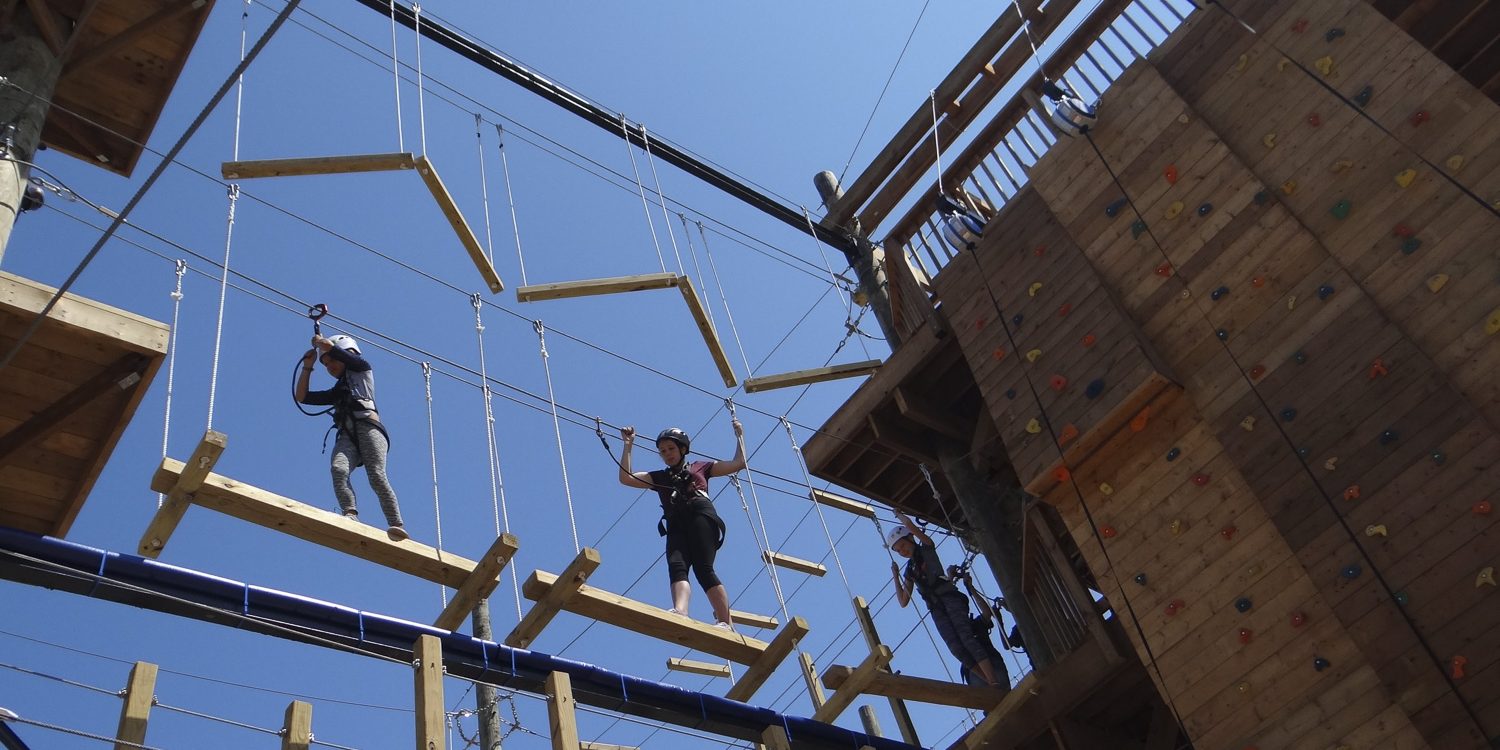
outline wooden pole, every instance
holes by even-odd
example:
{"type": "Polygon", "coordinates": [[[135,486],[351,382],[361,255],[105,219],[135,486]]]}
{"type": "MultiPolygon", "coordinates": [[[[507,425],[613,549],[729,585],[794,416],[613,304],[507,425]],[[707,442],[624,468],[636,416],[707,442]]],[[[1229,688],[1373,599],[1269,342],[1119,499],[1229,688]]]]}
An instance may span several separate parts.
{"type": "MultiPolygon", "coordinates": [[[[482,683],[476,683],[475,695],[479,738],[481,748],[487,749],[501,747],[501,737],[497,703],[498,695],[495,687],[482,683]]],[[[474,636],[482,641],[494,641],[488,599],[481,599],[474,607],[471,620],[474,636]]]]}
{"type": "Polygon", "coordinates": [[[443,667],[441,643],[436,636],[422,635],[417,639],[413,650],[414,656],[415,728],[416,750],[444,750],[445,732],[445,717],[443,697],[443,667]]]}
{"type": "Polygon", "coordinates": [[[570,676],[563,672],[551,672],[545,681],[545,691],[548,698],[548,706],[550,730],[554,750],[579,750],[580,746],[576,724],[575,705],[570,676]]]}
{"type": "Polygon", "coordinates": [[[48,106],[61,71],[61,61],[42,35],[32,15],[32,3],[21,3],[7,28],[0,32],[0,74],[16,86],[0,86],[0,144],[0,151],[10,159],[0,160],[0,260],[2,260],[17,217],[30,170],[10,160],[32,161],[47,117],[48,106]]]}
{"type": "Polygon", "coordinates": [[[812,656],[805,652],[799,652],[798,659],[803,678],[807,686],[810,700],[815,711],[820,710],[826,702],[826,698],[819,680],[816,667],[812,656]]]}
{"type": "Polygon", "coordinates": [[[156,665],[145,662],[136,662],[130,673],[129,680],[124,692],[122,709],[117,729],[115,750],[132,750],[133,746],[143,745],[146,739],[147,727],[150,711],[154,701],[154,688],[158,670],[156,665]]]}
{"type": "Polygon", "coordinates": [[[769,727],[762,733],[762,745],[768,750],[791,750],[791,743],[784,727],[774,725],[769,727]]]}
{"type": "MultiPolygon", "coordinates": [[[[891,696],[888,700],[903,741],[909,744],[920,746],[920,741],[904,701],[891,696]]],[[[862,597],[857,597],[853,600],[856,616],[867,643],[872,652],[878,649],[882,644],[867,603],[862,597]]],[[[890,671],[887,666],[882,671],[890,671]]]]}
{"type": "Polygon", "coordinates": [[[286,709],[282,734],[281,750],[308,750],[311,742],[311,730],[312,708],[310,704],[300,701],[293,701],[286,709]]]}
{"type": "Polygon", "coordinates": [[[872,706],[868,705],[861,705],[858,710],[859,714],[865,733],[871,736],[878,737],[885,737],[879,724],[878,719],[872,706]]]}

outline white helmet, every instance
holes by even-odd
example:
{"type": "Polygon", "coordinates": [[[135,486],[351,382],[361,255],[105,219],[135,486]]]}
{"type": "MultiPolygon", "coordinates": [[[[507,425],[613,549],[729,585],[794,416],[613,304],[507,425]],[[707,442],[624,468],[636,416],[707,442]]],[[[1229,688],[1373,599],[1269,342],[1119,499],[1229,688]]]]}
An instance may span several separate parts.
{"type": "Polygon", "coordinates": [[[350,336],[342,334],[331,336],[329,340],[332,346],[357,355],[361,353],[356,340],[350,336]]]}
{"type": "Polygon", "coordinates": [[[911,532],[903,525],[896,525],[887,535],[888,547],[894,548],[901,539],[911,537],[911,532]]]}

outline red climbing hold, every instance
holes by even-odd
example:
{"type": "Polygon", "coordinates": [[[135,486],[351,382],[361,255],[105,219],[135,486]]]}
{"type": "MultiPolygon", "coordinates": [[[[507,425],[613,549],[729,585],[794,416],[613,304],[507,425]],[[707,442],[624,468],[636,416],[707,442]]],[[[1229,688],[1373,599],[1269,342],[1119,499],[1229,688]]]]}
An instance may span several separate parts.
{"type": "Polygon", "coordinates": [[[1253,636],[1252,631],[1247,628],[1241,628],[1238,632],[1238,639],[1241,644],[1249,644],[1251,641],[1253,636]]]}
{"type": "Polygon", "coordinates": [[[984,327],[987,321],[983,318],[979,318],[974,321],[973,325],[975,330],[983,330],[984,327]]]}
{"type": "Polygon", "coordinates": [[[1477,516],[1486,516],[1492,514],[1492,505],[1490,501],[1486,500],[1482,500],[1474,504],[1471,509],[1473,514],[1477,516]]]}
{"type": "Polygon", "coordinates": [[[1100,528],[1100,535],[1106,539],[1112,539],[1118,534],[1115,528],[1109,525],[1105,525],[1100,528]]]}
{"type": "Polygon", "coordinates": [[[1006,355],[1006,351],[1002,348],[996,348],[993,352],[993,357],[995,361],[1002,361],[1006,355]]]}
{"type": "Polygon", "coordinates": [[[1299,628],[1306,624],[1307,620],[1307,617],[1305,613],[1299,611],[1292,613],[1290,620],[1292,627],[1299,628]]]}
{"type": "Polygon", "coordinates": [[[1265,365],[1257,364],[1252,366],[1249,372],[1249,376],[1254,380],[1258,380],[1265,374],[1266,370],[1265,365]]]}
{"type": "Polygon", "coordinates": [[[1080,433],[1078,428],[1072,424],[1068,424],[1061,429],[1058,438],[1059,446],[1064,446],[1078,437],[1080,433]]]}
{"type": "Polygon", "coordinates": [[[1361,491],[1358,483],[1347,487],[1343,492],[1343,498],[1350,501],[1357,500],[1360,496],[1361,491]]]}
{"type": "Polygon", "coordinates": [[[1317,113],[1310,113],[1306,119],[1308,124],[1313,127],[1319,127],[1322,123],[1321,116],[1317,113]]]}
{"type": "Polygon", "coordinates": [[[1149,407],[1145,407],[1132,419],[1129,425],[1132,432],[1141,432],[1146,428],[1149,418],[1149,407]]]}
{"type": "Polygon", "coordinates": [[[1165,168],[1163,172],[1164,177],[1169,184],[1176,184],[1179,178],[1179,174],[1177,168],[1173,165],[1168,164],[1165,168]]]}
{"type": "Polygon", "coordinates": [[[1467,663],[1467,658],[1462,655],[1455,655],[1450,662],[1452,678],[1456,680],[1465,678],[1465,673],[1464,668],[1467,663]]]}
{"type": "Polygon", "coordinates": [[[1223,528],[1220,532],[1220,536],[1227,541],[1231,541],[1237,531],[1237,527],[1231,525],[1223,528]]]}
{"type": "Polygon", "coordinates": [[[1061,392],[1067,388],[1068,380],[1064,376],[1058,375],[1053,375],[1049,380],[1049,387],[1056,392],[1061,392]]]}
{"type": "Polygon", "coordinates": [[[1419,110],[1408,119],[1413,127],[1419,126],[1430,120],[1430,114],[1424,110],[1419,110]]]}
{"type": "Polygon", "coordinates": [[[1265,277],[1263,275],[1259,275],[1252,278],[1251,284],[1253,288],[1261,288],[1265,285],[1266,281],[1265,277]]]}
{"type": "Polygon", "coordinates": [[[1369,370],[1369,378],[1373,380],[1388,374],[1388,367],[1383,363],[1383,359],[1377,357],[1373,362],[1369,370]]]}
{"type": "Polygon", "coordinates": [[[1165,609],[1165,614],[1168,616],[1174,616],[1179,611],[1185,607],[1185,603],[1180,599],[1174,599],[1169,603],[1165,609]]]}
{"type": "Polygon", "coordinates": [[[1210,476],[1205,473],[1199,473],[1192,476],[1191,480],[1193,484],[1199,487],[1204,487],[1210,482],[1210,476]]]}
{"type": "Polygon", "coordinates": [[[1306,31],[1309,26],[1309,21],[1305,18],[1299,18],[1293,23],[1292,23],[1290,28],[1293,33],[1302,33],[1306,31]]]}
{"type": "Polygon", "coordinates": [[[1069,481],[1071,477],[1070,471],[1064,466],[1060,466],[1052,470],[1052,475],[1053,479],[1060,483],[1065,483],[1069,481]]]}
{"type": "Polygon", "coordinates": [[[1034,256],[1040,258],[1045,256],[1046,250],[1046,245],[1038,245],[1033,251],[1034,256]]]}
{"type": "Polygon", "coordinates": [[[1097,342],[1097,337],[1091,333],[1084,336],[1081,341],[1081,345],[1085,348],[1092,348],[1097,342]]]}
{"type": "Polygon", "coordinates": [[[1172,266],[1168,263],[1164,262],[1156,267],[1155,274],[1164,278],[1172,276],[1172,266]]]}
{"type": "Polygon", "coordinates": [[[1415,235],[1415,230],[1409,226],[1402,223],[1397,223],[1392,230],[1392,235],[1399,238],[1409,238],[1415,235]]]}
{"type": "Polygon", "coordinates": [[[1066,317],[1073,309],[1071,303],[1065,303],[1059,307],[1058,314],[1059,317],[1066,317]]]}

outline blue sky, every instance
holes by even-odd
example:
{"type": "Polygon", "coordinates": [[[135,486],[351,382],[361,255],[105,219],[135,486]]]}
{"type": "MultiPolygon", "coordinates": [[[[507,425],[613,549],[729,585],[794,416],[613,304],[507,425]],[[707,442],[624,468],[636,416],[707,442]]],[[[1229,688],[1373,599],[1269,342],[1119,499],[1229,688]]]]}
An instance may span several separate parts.
{"type": "MultiPolygon", "coordinates": [[[[653,500],[620,485],[584,414],[651,434],[670,425],[688,429],[702,453],[728,457],[733,447],[722,384],[679,296],[673,291],[519,305],[511,291],[522,282],[494,123],[503,124],[515,218],[529,283],[676,270],[677,258],[709,298],[738,373],[768,374],[887,355],[872,316],[848,342],[844,323],[857,313],[827,274],[846,270],[838,253],[659,162],[654,167],[672,212],[667,222],[652,197],[653,242],[624,143],[428,42],[421,49],[426,95],[402,83],[400,133],[407,151],[426,149],[510,287],[482,310],[487,370],[495,380],[498,449],[511,530],[522,539],[517,571],[560,570],[574,555],[569,501],[581,543],[600,548],[604,563],[591,583],[661,607],[669,604],[653,500]],[[562,468],[534,320],[545,323],[553,392],[561,410],[562,468]]],[[[395,173],[244,181],[231,246],[232,282],[272,301],[228,290],[212,427],[230,436],[218,473],[331,510],[334,506],[320,443],[328,421],[301,417],[289,402],[289,376],[311,333],[300,307],[323,301],[363,343],[378,372],[380,408],[394,436],[390,471],[413,537],[431,545],[438,538],[431,457],[436,455],[442,546],[473,558],[495,537],[474,314],[468,295],[483,285],[416,175],[395,173]],[[429,446],[421,361],[431,361],[434,446],[429,446]]],[[[858,151],[854,144],[923,5],[915,3],[436,3],[422,9],[435,16],[814,215],[820,212],[810,176],[823,168],[855,176],[1004,7],[993,3],[931,3],[858,151]]],[[[274,729],[290,696],[223,684],[227,682],[313,696],[317,739],[357,748],[404,744],[411,730],[408,668],[3,582],[0,662],[116,691],[136,658],[161,664],[160,703],[274,729]]],[[[781,573],[790,608],[813,625],[803,646],[821,666],[858,663],[865,647],[852,624],[849,591],[873,602],[898,671],[944,679],[952,660],[917,624],[920,605],[902,611],[888,602],[888,559],[870,522],[826,510],[848,590],[801,485],[802,470],[777,417],[787,415],[800,445],[853,390],[855,381],[737,397],[757,480],[757,500],[776,549],[829,564],[824,579],[781,573]]],[[[160,239],[126,227],[82,276],[74,292],[159,320],[172,319],[173,258],[187,258],[168,453],[185,459],[205,428],[228,203],[217,166],[234,153],[234,98],[227,99],[131,218],[160,239]]],[[[388,20],[354,3],[313,2],[284,29],[247,74],[239,123],[241,159],[397,151],[388,20]]],[[[189,512],[161,559],[190,568],[419,621],[431,621],[443,604],[438,586],[197,508],[189,512]]],[[[160,457],[166,392],[163,368],[68,538],[114,550],[130,551],[156,508],[147,480],[160,457]]],[[[665,672],[664,661],[682,650],[564,613],[534,647],[636,675],[722,694],[727,681],[665,672]]],[[[22,216],[2,268],[57,285],[95,239],[105,217],[51,195],[47,210],[22,216]]],[[[223,0],[215,8],[150,144],[164,151],[238,61],[242,4],[223,0]]],[[[117,698],[3,669],[0,705],[41,720],[108,735],[117,721],[117,698]]],[[[780,615],[739,498],[720,480],[712,487],[730,531],[718,565],[738,609],[780,615]]],[[[265,747],[271,740],[254,732],[159,708],[147,743],[160,747],[265,747]]],[[[119,208],[156,164],[148,154],[130,181],[61,155],[41,153],[39,163],[88,200],[119,208]]],[[[702,747],[702,740],[586,714],[583,737],[633,746],[702,747]]],[[[812,710],[791,659],[753,701],[801,716],[812,710]]],[[[963,711],[912,704],[924,741],[956,737],[963,711]]],[[[517,621],[509,575],[490,602],[501,635],[517,621]]],[[[545,734],[546,712],[537,699],[514,699],[522,725],[545,734]]],[[[246,12],[252,41],[281,6],[253,3],[246,12]]],[[[47,733],[38,746],[87,749],[100,743],[47,733]]],[[[448,681],[449,708],[473,707],[464,682],[448,681]]],[[[366,519],[379,515],[362,473],[354,478],[366,519]]],[[[414,34],[397,31],[400,62],[416,64],[414,34]]],[[[507,747],[548,747],[547,741],[520,731],[507,747]]],[[[651,192],[652,164],[636,150],[637,169],[651,192]]],[[[884,700],[873,700],[884,728],[896,734],[884,700]]],[[[708,618],[707,600],[695,591],[694,616],[708,618]]],[[[637,467],[654,467],[652,452],[640,451],[637,467]]],[[[946,543],[945,560],[961,559],[957,543],[946,543]]],[[[852,708],[839,723],[859,726],[852,708]]]]}

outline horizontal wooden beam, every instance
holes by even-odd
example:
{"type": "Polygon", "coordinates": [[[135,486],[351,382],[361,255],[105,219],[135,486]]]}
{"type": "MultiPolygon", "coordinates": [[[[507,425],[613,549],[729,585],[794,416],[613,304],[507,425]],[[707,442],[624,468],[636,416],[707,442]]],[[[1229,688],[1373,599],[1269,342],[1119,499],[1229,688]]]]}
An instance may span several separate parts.
{"type": "Polygon", "coordinates": [[[518,302],[529,302],[578,297],[605,295],[638,291],[670,288],[678,285],[679,277],[673,273],[654,273],[523,286],[515,289],[518,302]]]}
{"type": "Polygon", "coordinates": [[[880,644],[871,653],[849,676],[842,684],[813,715],[814,720],[829,723],[833,722],[865,689],[891,660],[893,654],[887,646],[880,644]]]}
{"type": "Polygon", "coordinates": [[[224,179],[229,180],[358,173],[406,170],[415,168],[416,163],[413,154],[406,152],[307,157],[265,160],[230,161],[221,163],[221,174],[224,179]]]}
{"type": "MultiPolygon", "coordinates": [[[[767,648],[765,642],[722,629],[611,593],[585,584],[572,596],[564,600],[563,610],[660,640],[680,645],[743,664],[753,664],[767,648]]],[[[558,575],[535,570],[521,588],[527,598],[537,602],[557,583],[558,575]]]]}
{"type": "Polygon", "coordinates": [[[825,575],[827,571],[826,567],[822,564],[772,551],[763,550],[762,555],[765,560],[779,567],[803,573],[820,577],[825,575]]]}
{"type": "Polygon", "coordinates": [[[457,630],[482,599],[486,599],[498,585],[498,576],[514,557],[519,547],[518,538],[508,533],[502,533],[479,560],[477,566],[457,590],[435,622],[435,626],[449,631],[457,630]]]}
{"type": "Polygon", "coordinates": [[[578,746],[579,750],[639,750],[639,746],[630,746],[597,742],[581,741],[578,746]]]}
{"type": "Polygon", "coordinates": [[[585,548],[580,551],[558,579],[559,583],[551,586],[505,639],[506,645],[519,648],[529,647],[570,598],[575,595],[602,561],[598,550],[585,548]]]}
{"type": "Polygon", "coordinates": [[[112,391],[125,391],[141,382],[143,374],[150,363],[149,359],[139,354],[131,353],[124,355],[90,378],[56,400],[37,411],[29,418],[0,437],[0,468],[13,462],[21,448],[34,443],[58,427],[72,415],[98,398],[112,391]]]}
{"type": "Polygon", "coordinates": [[[227,446],[227,435],[212,430],[208,430],[191,456],[178,480],[169,490],[138,543],[137,552],[144,557],[157,558],[172,535],[191,502],[191,496],[199,489],[227,446]]]}
{"type": "MultiPolygon", "coordinates": [[[[892,674],[883,670],[869,681],[862,690],[863,694],[884,696],[940,705],[954,706],[979,710],[993,709],[1004,697],[1007,691],[986,687],[973,687],[962,684],[933,679],[892,674]]],[[[843,665],[833,665],[821,675],[823,684],[830,689],[839,690],[849,679],[856,669],[843,665]]]]}
{"type": "Polygon", "coordinates": [[[900,414],[915,423],[955,440],[967,442],[973,433],[967,425],[973,421],[973,416],[965,418],[941,408],[922,395],[914,392],[909,388],[898,386],[892,389],[892,398],[900,414]]]}
{"type": "Polygon", "coordinates": [[[696,324],[700,331],[726,387],[734,388],[738,382],[727,354],[714,327],[708,317],[706,311],[689,278],[683,275],[678,280],[677,286],[687,304],[696,324]]]}
{"type": "Polygon", "coordinates": [[[731,671],[728,663],[714,663],[691,660],[676,657],[667,659],[667,666],[669,670],[678,671],[706,676],[727,678],[731,677],[731,671]]]}
{"type": "Polygon", "coordinates": [[[415,164],[418,172],[435,200],[492,293],[497,294],[504,290],[504,285],[493,266],[485,251],[435,169],[425,155],[416,157],[415,164]]]}
{"type": "Polygon", "coordinates": [[[875,507],[871,504],[815,488],[810,491],[811,498],[822,505],[860,516],[872,519],[876,517],[875,507]]]}
{"type": "Polygon", "coordinates": [[[744,384],[744,390],[751,393],[775,389],[848,378],[858,377],[875,373],[883,363],[880,359],[863,361],[757,377],[747,378],[744,384]]]}
{"type": "Polygon", "coordinates": [[[746,670],[726,694],[726,698],[744,702],[749,700],[755,693],[772,675],[783,660],[796,648],[797,644],[809,631],[808,623],[801,616],[794,616],[776,635],[766,647],[757,660],[749,664],[746,670]]]}
{"type": "MultiPolygon", "coordinates": [[[[476,567],[476,562],[413,541],[391,542],[385,532],[351,519],[210,472],[190,499],[193,504],[216,511],[402,572],[455,588],[461,587],[476,567]]],[[[152,489],[159,492],[171,491],[184,471],[184,463],[166,457],[150,482],[152,489]]]]}
{"type": "Polygon", "coordinates": [[[779,622],[775,617],[762,615],[735,610],[731,610],[731,621],[736,624],[743,625],[754,628],[774,630],[779,626],[779,622]]]}

